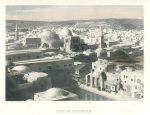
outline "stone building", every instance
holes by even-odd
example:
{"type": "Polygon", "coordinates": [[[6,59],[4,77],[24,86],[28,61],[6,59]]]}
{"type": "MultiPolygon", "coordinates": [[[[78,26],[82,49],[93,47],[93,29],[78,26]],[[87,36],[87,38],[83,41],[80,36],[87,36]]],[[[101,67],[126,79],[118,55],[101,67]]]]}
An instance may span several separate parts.
{"type": "Polygon", "coordinates": [[[121,78],[124,90],[127,92],[128,92],[129,95],[133,97],[142,98],[144,94],[143,95],[144,91],[144,80],[143,71],[141,70],[132,70],[134,69],[127,67],[129,68],[125,68],[127,69],[121,72],[121,78]]]}
{"type": "Polygon", "coordinates": [[[61,40],[58,34],[54,31],[47,30],[43,30],[43,32],[41,32],[38,36],[40,39],[41,37],[42,44],[47,44],[48,46],[48,48],[58,48],[63,46],[63,40],[61,40]]]}
{"type": "Polygon", "coordinates": [[[92,64],[90,63],[74,62],[75,75],[80,78],[82,79],[86,77],[85,76],[89,73],[90,73],[90,72],[92,68],[92,64]]]}
{"type": "Polygon", "coordinates": [[[6,60],[8,60],[12,62],[17,61],[28,60],[32,59],[36,59],[43,58],[43,56],[42,49],[34,49],[30,50],[22,50],[8,51],[6,53],[6,60]]]}
{"type": "Polygon", "coordinates": [[[22,40],[22,43],[24,47],[29,48],[39,48],[41,44],[41,38],[24,38],[26,39],[22,40]]]}
{"type": "Polygon", "coordinates": [[[74,68],[74,64],[73,66],[74,60],[71,58],[55,59],[46,58],[43,58],[39,59],[33,59],[29,60],[19,61],[14,62],[15,65],[25,65],[29,67],[30,67],[31,70],[36,71],[44,71],[59,70],[63,69],[68,70],[66,69],[70,70],[74,68]]]}
{"type": "Polygon", "coordinates": [[[81,46],[80,37],[78,36],[73,36],[71,31],[68,29],[63,29],[60,34],[60,38],[64,41],[64,49],[67,53],[71,53],[72,51],[76,52],[81,50],[81,46]]]}

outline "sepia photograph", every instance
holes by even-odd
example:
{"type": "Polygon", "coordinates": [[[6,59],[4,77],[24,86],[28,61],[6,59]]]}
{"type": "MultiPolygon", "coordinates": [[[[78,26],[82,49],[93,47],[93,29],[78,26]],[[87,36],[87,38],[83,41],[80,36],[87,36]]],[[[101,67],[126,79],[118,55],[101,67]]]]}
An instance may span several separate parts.
{"type": "Polygon", "coordinates": [[[144,99],[144,6],[140,5],[65,5],[6,5],[5,8],[6,17],[5,24],[6,22],[5,31],[5,60],[6,64],[5,97],[5,101],[143,101],[144,99]]]}

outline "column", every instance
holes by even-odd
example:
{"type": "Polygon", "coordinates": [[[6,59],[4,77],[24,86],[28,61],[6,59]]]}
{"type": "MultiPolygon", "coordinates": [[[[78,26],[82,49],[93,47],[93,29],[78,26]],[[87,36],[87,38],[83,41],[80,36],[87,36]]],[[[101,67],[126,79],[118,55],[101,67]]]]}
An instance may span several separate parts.
{"type": "Polygon", "coordinates": [[[86,81],[86,86],[88,86],[88,75],[85,77],[86,81]]]}
{"type": "Polygon", "coordinates": [[[90,86],[93,87],[93,76],[90,76],[90,86]]]}

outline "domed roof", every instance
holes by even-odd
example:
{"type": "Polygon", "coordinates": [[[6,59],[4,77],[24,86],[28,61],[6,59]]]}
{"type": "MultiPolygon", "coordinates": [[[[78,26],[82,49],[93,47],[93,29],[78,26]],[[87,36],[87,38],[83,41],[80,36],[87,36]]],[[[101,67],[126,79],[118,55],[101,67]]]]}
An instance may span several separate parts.
{"type": "Polygon", "coordinates": [[[72,33],[69,29],[65,28],[60,32],[61,37],[62,36],[72,36],[72,33]]]}
{"type": "Polygon", "coordinates": [[[49,41],[52,42],[50,41],[60,40],[59,36],[56,34],[56,32],[48,30],[44,30],[43,32],[38,35],[42,40],[43,41],[49,41]]]}
{"type": "Polygon", "coordinates": [[[39,78],[46,77],[49,75],[43,72],[32,72],[24,75],[24,80],[25,78],[28,82],[32,82],[35,81],[39,78]]]}
{"type": "Polygon", "coordinates": [[[50,44],[49,45],[49,46],[54,48],[58,48],[63,46],[63,41],[62,41],[58,40],[60,41],[55,41],[50,44]]]}
{"type": "Polygon", "coordinates": [[[62,41],[61,43],[59,36],[55,33],[57,32],[46,30],[44,30],[41,34],[40,33],[38,37],[40,37],[42,41],[42,43],[45,43],[49,45],[49,47],[59,47],[63,45],[62,41]]]}
{"type": "Polygon", "coordinates": [[[60,88],[52,88],[50,89],[45,92],[45,96],[46,95],[50,98],[57,98],[58,97],[70,95],[68,94],[70,93],[60,88]]]}
{"type": "Polygon", "coordinates": [[[26,73],[31,72],[30,68],[26,66],[20,65],[22,66],[16,66],[13,68],[11,69],[14,71],[16,71],[20,73],[26,73]]]}
{"type": "Polygon", "coordinates": [[[49,100],[51,101],[54,100],[52,101],[57,100],[66,100],[67,99],[72,100],[76,99],[74,100],[78,99],[78,95],[75,94],[60,88],[51,88],[46,91],[42,92],[41,92],[34,94],[34,100],[43,100],[41,101],[45,100],[49,100]]]}

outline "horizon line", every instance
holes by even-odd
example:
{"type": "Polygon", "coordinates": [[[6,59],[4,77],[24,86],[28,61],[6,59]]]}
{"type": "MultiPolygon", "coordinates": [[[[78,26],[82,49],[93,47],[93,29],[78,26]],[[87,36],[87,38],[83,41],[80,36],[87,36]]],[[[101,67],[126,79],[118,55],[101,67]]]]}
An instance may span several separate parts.
{"type": "Polygon", "coordinates": [[[144,20],[144,18],[103,18],[99,19],[85,19],[81,20],[83,19],[75,20],[71,19],[73,20],[58,20],[54,21],[42,20],[25,20],[11,19],[7,19],[4,21],[33,21],[38,22],[36,21],[45,22],[57,22],[70,21],[88,21],[92,20],[90,21],[94,20],[98,20],[111,19],[131,19],[144,20]]]}

